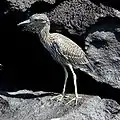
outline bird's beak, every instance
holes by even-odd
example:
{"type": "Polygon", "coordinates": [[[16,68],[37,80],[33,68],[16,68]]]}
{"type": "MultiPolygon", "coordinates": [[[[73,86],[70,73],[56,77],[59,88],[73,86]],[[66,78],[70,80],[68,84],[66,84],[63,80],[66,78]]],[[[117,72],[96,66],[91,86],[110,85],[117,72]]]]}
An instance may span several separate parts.
{"type": "Polygon", "coordinates": [[[27,20],[26,20],[22,22],[21,22],[18,24],[16,25],[19,26],[25,24],[26,24],[30,23],[30,19],[29,19],[27,20]]]}

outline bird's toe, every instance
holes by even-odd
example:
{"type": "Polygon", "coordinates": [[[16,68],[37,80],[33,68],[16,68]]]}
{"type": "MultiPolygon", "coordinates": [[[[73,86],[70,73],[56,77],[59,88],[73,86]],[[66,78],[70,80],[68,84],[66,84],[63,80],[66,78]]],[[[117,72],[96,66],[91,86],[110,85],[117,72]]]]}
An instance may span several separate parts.
{"type": "Polygon", "coordinates": [[[81,99],[83,97],[75,97],[73,98],[68,102],[65,104],[67,105],[71,103],[73,101],[75,101],[75,105],[77,105],[78,101],[78,99],[81,99]]]}
{"type": "Polygon", "coordinates": [[[57,99],[57,100],[61,101],[66,98],[69,98],[69,96],[61,94],[58,95],[53,97],[52,96],[51,100],[57,99]]]}

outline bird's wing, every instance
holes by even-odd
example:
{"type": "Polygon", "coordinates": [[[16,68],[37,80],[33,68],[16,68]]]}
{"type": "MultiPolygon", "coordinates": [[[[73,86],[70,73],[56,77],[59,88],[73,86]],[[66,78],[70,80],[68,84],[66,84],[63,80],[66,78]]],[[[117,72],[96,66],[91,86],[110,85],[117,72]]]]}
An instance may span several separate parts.
{"type": "Polygon", "coordinates": [[[71,63],[76,65],[83,64],[87,64],[88,62],[88,61],[84,52],[77,44],[68,38],[60,34],[58,34],[56,40],[52,43],[54,44],[56,49],[58,53],[64,57],[71,63]]]}

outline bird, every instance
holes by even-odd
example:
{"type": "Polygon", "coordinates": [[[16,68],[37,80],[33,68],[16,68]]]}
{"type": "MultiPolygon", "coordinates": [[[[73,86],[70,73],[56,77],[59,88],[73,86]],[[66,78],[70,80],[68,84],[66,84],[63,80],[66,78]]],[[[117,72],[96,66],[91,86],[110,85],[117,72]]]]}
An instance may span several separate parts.
{"type": "Polygon", "coordinates": [[[33,32],[37,33],[40,39],[40,41],[43,45],[48,51],[53,59],[57,62],[63,67],[65,75],[65,79],[62,94],[60,94],[61,98],[61,99],[65,97],[66,84],[68,79],[68,74],[67,67],[69,68],[71,72],[73,77],[75,93],[75,97],[68,102],[69,103],[75,100],[75,101],[77,105],[78,98],[81,98],[78,95],[77,80],[77,76],[74,70],[75,69],[79,68],[80,65],[87,65],[90,67],[90,69],[93,70],[88,64],[89,64],[89,62],[88,58],[87,58],[85,53],[80,46],[79,46],[69,38],[59,33],[50,33],[50,21],[47,15],[42,13],[41,14],[37,13],[29,17],[30,18],[16,25],[20,26],[23,25],[25,26],[26,25],[30,27],[31,27],[32,31],[33,32]]]}

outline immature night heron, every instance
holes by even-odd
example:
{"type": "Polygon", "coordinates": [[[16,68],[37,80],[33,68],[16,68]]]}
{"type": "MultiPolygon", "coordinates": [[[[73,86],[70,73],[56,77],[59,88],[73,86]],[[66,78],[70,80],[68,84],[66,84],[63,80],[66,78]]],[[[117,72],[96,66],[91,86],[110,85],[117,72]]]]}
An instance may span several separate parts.
{"type": "Polygon", "coordinates": [[[77,78],[75,73],[73,69],[74,68],[80,68],[78,67],[82,64],[88,64],[89,62],[83,50],[74,42],[70,39],[66,37],[61,34],[57,33],[49,33],[50,27],[50,22],[48,18],[45,14],[34,14],[27,20],[18,24],[19,25],[27,24],[28,26],[32,28],[32,31],[38,33],[40,40],[43,45],[50,53],[54,60],[61,64],[64,69],[65,75],[65,80],[62,95],[61,94],[62,98],[65,96],[65,91],[68,75],[68,73],[66,67],[68,66],[70,69],[73,75],[74,84],[75,90],[75,98],[70,101],[75,100],[77,104],[78,95],[77,88],[77,84],[76,80],[77,78]]]}

